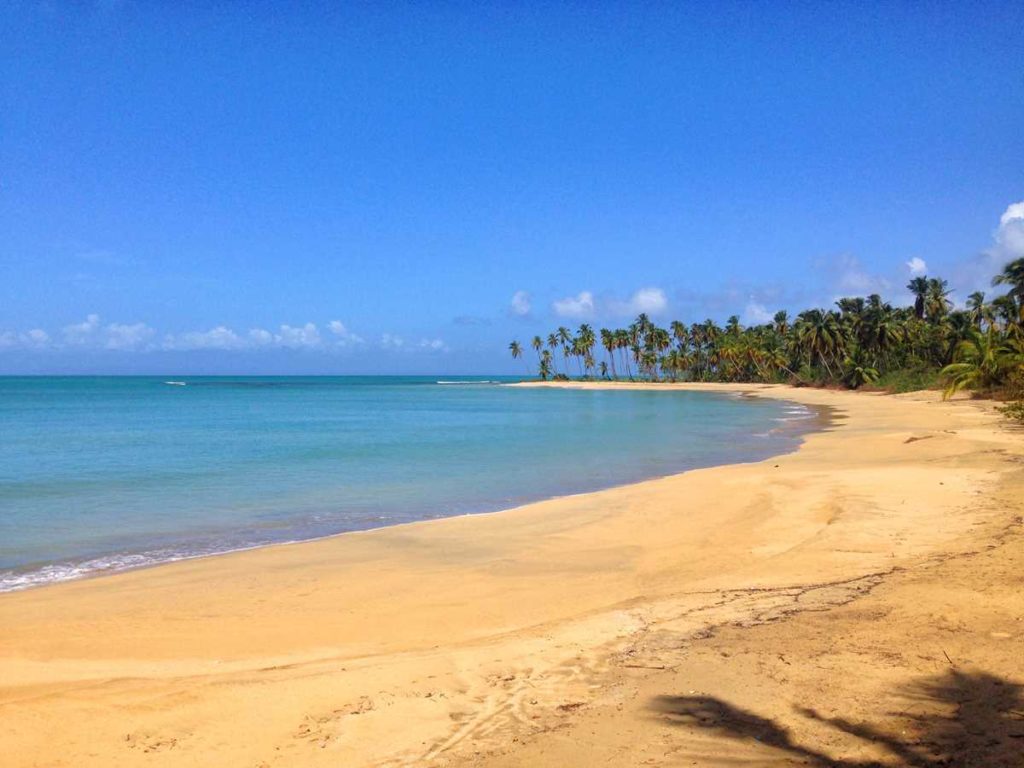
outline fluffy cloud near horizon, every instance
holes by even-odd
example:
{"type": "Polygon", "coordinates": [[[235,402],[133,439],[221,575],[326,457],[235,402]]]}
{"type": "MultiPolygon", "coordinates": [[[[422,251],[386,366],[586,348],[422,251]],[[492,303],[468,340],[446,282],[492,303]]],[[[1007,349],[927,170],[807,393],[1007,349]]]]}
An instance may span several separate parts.
{"type": "MultiPolygon", "coordinates": [[[[130,324],[112,323],[103,325],[98,314],[91,313],[81,322],[68,325],[61,329],[64,345],[86,347],[119,351],[131,351],[146,348],[156,333],[154,329],[142,322],[130,324]]],[[[40,345],[50,346],[48,337],[40,345]]]]}
{"type": "Polygon", "coordinates": [[[283,324],[275,331],[255,327],[242,334],[225,325],[219,325],[209,329],[166,334],[158,339],[156,330],[145,323],[103,323],[98,314],[90,313],[84,320],[64,326],[58,337],[52,337],[43,329],[34,329],[21,333],[9,330],[0,330],[0,350],[49,350],[54,351],[75,349],[120,352],[188,351],[205,350],[233,351],[271,348],[300,350],[305,349],[335,350],[365,343],[363,338],[352,332],[339,320],[330,321],[325,328],[329,336],[324,336],[316,324],[310,322],[297,326],[283,324]]]}
{"type": "Polygon", "coordinates": [[[98,314],[89,314],[83,322],[65,326],[63,330],[63,335],[66,342],[70,344],[86,344],[100,328],[100,319],[98,314]]]}
{"type": "Polygon", "coordinates": [[[439,352],[448,351],[449,348],[443,340],[439,338],[429,339],[424,338],[419,341],[419,348],[425,350],[439,352]]]}
{"type": "Polygon", "coordinates": [[[232,329],[222,325],[209,330],[165,336],[161,349],[178,351],[195,350],[237,350],[275,348],[288,349],[334,349],[363,343],[363,339],[350,331],[341,321],[335,320],[327,323],[327,330],[331,335],[328,339],[323,336],[316,324],[309,322],[301,326],[282,324],[276,332],[260,328],[251,328],[246,335],[240,335],[232,329]]]}
{"type": "Polygon", "coordinates": [[[260,328],[250,329],[246,335],[240,335],[230,328],[222,325],[203,331],[196,331],[166,335],[158,348],[167,351],[190,351],[213,350],[225,351],[270,348],[302,349],[315,348],[322,346],[322,338],[315,324],[307,323],[299,328],[283,324],[276,333],[260,328]]]}
{"type": "Polygon", "coordinates": [[[218,326],[207,331],[199,331],[189,332],[177,335],[168,335],[164,337],[163,348],[169,350],[181,351],[194,350],[227,350],[244,348],[248,342],[231,329],[224,326],[218,326]]]}
{"type": "Polygon", "coordinates": [[[352,344],[360,344],[364,343],[364,339],[360,336],[352,332],[340,320],[333,320],[328,323],[328,329],[336,339],[338,343],[343,345],[352,344]]]}
{"type": "Polygon", "coordinates": [[[447,352],[451,350],[442,338],[421,338],[418,342],[412,343],[408,342],[403,338],[397,335],[389,333],[383,333],[380,339],[380,347],[386,350],[393,351],[414,352],[418,351],[425,352],[447,352]]]}
{"type": "Polygon", "coordinates": [[[155,330],[144,323],[126,324],[111,323],[106,328],[105,349],[130,351],[144,347],[155,334],[155,330]]]}
{"type": "Polygon", "coordinates": [[[32,329],[25,333],[19,335],[19,341],[24,345],[30,348],[44,348],[50,343],[50,336],[43,329],[32,329]]]}
{"type": "Polygon", "coordinates": [[[644,313],[651,315],[662,314],[667,308],[668,302],[663,289],[652,287],[638,289],[628,300],[623,302],[615,301],[610,301],[610,309],[615,314],[626,316],[634,316],[644,313]]]}
{"type": "Polygon", "coordinates": [[[582,291],[574,297],[568,297],[554,301],[552,306],[556,314],[562,317],[578,319],[585,319],[593,317],[595,313],[595,303],[593,294],[588,291],[582,291]]]}
{"type": "Polygon", "coordinates": [[[557,316],[583,320],[601,316],[618,317],[633,317],[642,313],[653,315],[662,314],[668,307],[668,301],[664,291],[656,287],[646,287],[638,290],[625,300],[612,297],[597,299],[591,291],[584,290],[578,294],[553,301],[552,308],[557,316]]]}
{"type": "Polygon", "coordinates": [[[833,272],[835,276],[835,286],[841,293],[834,298],[839,298],[852,295],[865,296],[875,293],[884,294],[892,289],[893,283],[886,277],[868,272],[856,257],[849,254],[843,254],[835,258],[833,266],[833,272]]]}
{"type": "Polygon", "coordinates": [[[1000,224],[995,234],[996,250],[1003,252],[1010,259],[1024,257],[1024,200],[1009,205],[1000,218],[1000,224]]]}
{"type": "Polygon", "coordinates": [[[287,325],[281,325],[279,330],[274,339],[277,345],[287,348],[297,349],[317,347],[323,343],[319,330],[315,324],[309,322],[299,327],[294,327],[287,325]]]}
{"type": "Polygon", "coordinates": [[[1024,258],[1024,201],[1009,204],[1000,217],[998,225],[992,234],[992,242],[990,246],[973,257],[954,265],[951,276],[952,282],[960,288],[959,293],[964,297],[974,291],[992,292],[991,280],[996,274],[1000,273],[1006,264],[1018,258],[1024,258]]]}
{"type": "Polygon", "coordinates": [[[741,322],[745,325],[761,325],[772,321],[773,317],[773,313],[763,304],[752,299],[747,304],[741,316],[741,322]]]}
{"type": "Polygon", "coordinates": [[[49,335],[41,329],[33,329],[24,333],[18,333],[11,331],[6,331],[0,332],[0,350],[21,348],[34,349],[44,348],[49,343],[50,339],[49,335]]]}

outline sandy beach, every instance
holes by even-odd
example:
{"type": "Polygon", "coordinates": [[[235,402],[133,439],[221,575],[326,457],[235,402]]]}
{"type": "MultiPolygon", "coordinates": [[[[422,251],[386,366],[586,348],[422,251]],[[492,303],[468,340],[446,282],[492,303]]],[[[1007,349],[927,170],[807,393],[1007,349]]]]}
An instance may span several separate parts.
{"type": "Polygon", "coordinates": [[[830,408],[830,427],[809,436],[798,451],[759,463],[712,468],[490,514],[439,520],[215,557],[0,595],[0,752],[5,766],[314,766],[1024,765],[1024,437],[984,403],[940,401],[935,392],[896,396],[757,385],[688,385],[830,408]]]}

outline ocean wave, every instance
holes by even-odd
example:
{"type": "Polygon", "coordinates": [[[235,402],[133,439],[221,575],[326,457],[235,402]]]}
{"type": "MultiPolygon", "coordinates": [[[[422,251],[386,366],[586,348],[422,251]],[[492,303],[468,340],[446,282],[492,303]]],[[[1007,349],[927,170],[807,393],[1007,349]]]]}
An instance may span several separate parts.
{"type": "Polygon", "coordinates": [[[135,554],[123,553],[100,557],[78,562],[69,562],[46,565],[31,570],[17,571],[0,571],[0,593],[17,591],[29,588],[70,581],[92,576],[117,573],[152,566],[253,549],[270,544],[284,544],[295,543],[294,539],[279,541],[262,541],[251,545],[232,547],[201,547],[191,551],[161,550],[135,554]]]}
{"type": "Polygon", "coordinates": [[[47,565],[33,570],[20,572],[14,571],[0,572],[0,593],[20,590],[37,586],[74,580],[101,573],[122,571],[176,560],[185,559],[186,555],[163,558],[145,554],[123,554],[89,560],[78,563],[62,563],[47,565]]]}

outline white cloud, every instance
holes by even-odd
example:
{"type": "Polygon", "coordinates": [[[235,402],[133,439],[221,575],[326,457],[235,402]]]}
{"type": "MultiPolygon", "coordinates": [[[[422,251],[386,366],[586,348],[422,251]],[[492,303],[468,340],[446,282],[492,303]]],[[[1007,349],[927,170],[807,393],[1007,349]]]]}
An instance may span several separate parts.
{"type": "Polygon", "coordinates": [[[218,326],[207,331],[200,331],[184,333],[176,336],[166,336],[163,345],[164,349],[180,351],[212,349],[221,350],[238,349],[246,346],[246,341],[240,337],[232,330],[224,326],[218,326]]]}
{"type": "Polygon", "coordinates": [[[270,346],[274,344],[275,338],[274,334],[264,329],[258,328],[252,328],[248,333],[248,339],[251,344],[255,346],[270,346]]]}
{"type": "Polygon", "coordinates": [[[404,341],[401,337],[388,333],[382,334],[380,342],[381,346],[387,349],[401,349],[404,345],[404,341]]]}
{"type": "Polygon", "coordinates": [[[143,323],[126,324],[112,323],[102,326],[99,314],[91,313],[81,322],[68,325],[61,330],[65,345],[122,351],[130,351],[144,348],[155,333],[154,329],[143,323]]]}
{"type": "Polygon", "coordinates": [[[593,317],[595,313],[595,301],[592,293],[588,291],[582,291],[576,296],[557,300],[553,303],[553,307],[556,314],[563,317],[582,319],[593,317]]]}
{"type": "Polygon", "coordinates": [[[510,305],[510,310],[512,314],[521,317],[529,315],[532,308],[530,294],[520,289],[513,294],[510,305]]]}
{"type": "Polygon", "coordinates": [[[100,318],[98,314],[89,314],[83,322],[65,326],[63,330],[63,335],[66,343],[76,345],[86,344],[91,340],[100,328],[100,318]]]}
{"type": "Polygon", "coordinates": [[[928,269],[927,264],[921,257],[914,257],[905,263],[911,276],[920,276],[926,274],[928,269]]]}
{"type": "Polygon", "coordinates": [[[977,255],[954,266],[952,277],[953,283],[961,287],[959,293],[965,296],[976,290],[987,292],[992,291],[991,280],[1008,262],[1024,257],[1024,201],[1009,204],[999,219],[999,225],[993,233],[991,246],[977,255]]]}
{"type": "Polygon", "coordinates": [[[555,313],[563,317],[579,319],[588,319],[600,316],[619,317],[634,317],[642,313],[657,315],[665,312],[668,306],[666,295],[662,289],[655,287],[646,287],[638,290],[625,300],[612,297],[596,298],[591,291],[583,291],[575,296],[557,300],[552,304],[555,313]]]}
{"type": "Polygon", "coordinates": [[[667,299],[663,289],[652,287],[638,289],[626,302],[611,301],[610,309],[615,315],[634,316],[644,313],[657,315],[665,311],[668,305],[667,299]]]}
{"type": "Polygon", "coordinates": [[[163,348],[176,351],[195,350],[238,350],[268,348],[300,349],[305,348],[339,348],[363,342],[362,338],[352,333],[339,321],[331,321],[327,327],[334,339],[324,340],[315,324],[309,323],[297,327],[282,325],[277,333],[261,328],[252,328],[244,335],[240,335],[230,328],[222,325],[206,331],[191,332],[165,337],[163,348]]]}
{"type": "Polygon", "coordinates": [[[144,323],[137,323],[129,325],[112,323],[104,329],[106,338],[104,343],[105,349],[124,351],[135,350],[144,347],[147,341],[154,335],[155,331],[144,323]]]}
{"type": "Polygon", "coordinates": [[[361,337],[353,333],[339,320],[333,320],[328,325],[328,329],[337,339],[337,343],[342,346],[349,344],[360,344],[364,341],[361,337]]]}
{"type": "Polygon", "coordinates": [[[399,351],[405,353],[428,352],[448,352],[449,348],[442,338],[422,338],[417,341],[409,341],[397,335],[389,333],[381,334],[379,345],[382,349],[390,351],[399,351]]]}
{"type": "Polygon", "coordinates": [[[50,340],[49,334],[41,329],[33,329],[21,335],[20,341],[24,346],[32,348],[41,348],[47,346],[50,340]]]}
{"type": "Polygon", "coordinates": [[[774,315],[762,304],[752,299],[747,304],[741,317],[742,322],[746,325],[760,325],[772,321],[774,315]]]}
{"type": "Polygon", "coordinates": [[[279,333],[275,337],[275,343],[279,346],[295,349],[316,347],[321,344],[321,337],[315,324],[308,322],[304,326],[294,327],[287,325],[281,325],[279,333]]]}
{"type": "Polygon", "coordinates": [[[448,351],[448,347],[443,340],[439,338],[433,339],[421,339],[419,346],[422,349],[433,351],[448,351]]]}
{"type": "Polygon", "coordinates": [[[840,292],[840,296],[882,294],[889,290],[892,286],[891,282],[884,277],[871,273],[864,269],[857,258],[847,253],[836,258],[834,264],[836,279],[836,286],[840,292]]]}
{"type": "Polygon", "coordinates": [[[1000,218],[1000,225],[994,236],[995,242],[995,252],[1007,261],[1013,260],[1024,256],[1024,200],[1008,206],[1000,218]]]}
{"type": "MultiPolygon", "coordinates": [[[[275,331],[253,327],[242,334],[223,324],[209,329],[166,334],[156,341],[156,330],[142,322],[130,324],[118,323],[103,324],[98,314],[90,314],[81,322],[64,326],[56,341],[44,329],[34,329],[24,332],[0,330],[0,350],[17,349],[33,350],[46,349],[71,349],[75,348],[124,352],[158,350],[173,352],[204,350],[237,351],[267,349],[314,349],[328,351],[339,351],[352,346],[366,343],[362,337],[354,333],[340,320],[327,322],[323,335],[316,324],[310,322],[297,326],[283,324],[275,331]]],[[[383,334],[380,344],[381,348],[433,351],[448,351],[448,345],[440,338],[423,338],[416,342],[407,342],[395,334],[383,334]]]]}

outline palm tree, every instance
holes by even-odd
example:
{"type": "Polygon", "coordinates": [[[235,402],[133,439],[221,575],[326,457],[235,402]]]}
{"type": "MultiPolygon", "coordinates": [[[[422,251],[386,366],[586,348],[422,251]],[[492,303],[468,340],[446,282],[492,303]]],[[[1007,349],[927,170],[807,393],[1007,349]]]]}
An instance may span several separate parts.
{"type": "Polygon", "coordinates": [[[903,338],[903,327],[894,314],[890,306],[879,301],[873,302],[869,301],[868,308],[859,327],[858,341],[864,350],[872,355],[875,367],[882,360],[886,359],[889,353],[903,338]]]}
{"type": "Polygon", "coordinates": [[[993,314],[999,318],[1007,329],[1018,322],[1018,310],[1015,302],[1012,296],[1007,294],[994,298],[990,305],[993,314]]]}
{"type": "Polygon", "coordinates": [[[644,349],[640,354],[640,360],[647,371],[649,376],[652,381],[658,381],[657,368],[658,357],[656,352],[652,349],[644,349]]]}
{"type": "Polygon", "coordinates": [[[552,356],[550,350],[545,349],[543,351],[539,365],[539,376],[545,381],[552,376],[552,356]]]}
{"type": "Polygon", "coordinates": [[[1020,320],[1024,322],[1024,256],[1014,260],[1005,265],[1002,272],[994,277],[992,282],[993,286],[1008,285],[1010,289],[1007,295],[1012,296],[1018,303],[1020,307],[1020,320]]]}
{"type": "Polygon", "coordinates": [[[878,380],[879,376],[878,370],[867,364],[859,353],[856,351],[845,359],[843,365],[843,380],[851,389],[856,389],[866,384],[872,383],[878,380]]]}
{"type": "Polygon", "coordinates": [[[815,361],[820,362],[825,368],[830,378],[834,375],[828,360],[834,361],[842,348],[842,339],[841,330],[835,314],[817,309],[811,309],[800,314],[795,328],[797,345],[803,351],[809,364],[813,365],[815,361]]]}
{"type": "MultiPolygon", "coordinates": [[[[665,330],[643,313],[625,328],[602,328],[598,337],[587,323],[580,325],[575,337],[564,326],[547,336],[547,349],[543,337],[534,337],[532,344],[540,359],[542,377],[564,378],[575,356],[581,374],[617,378],[620,370],[631,380],[636,376],[656,382],[662,375],[673,380],[772,382],[785,378],[802,383],[843,383],[854,389],[876,380],[882,374],[905,370],[925,373],[942,371],[950,392],[966,387],[988,389],[997,386],[1014,387],[1018,376],[1024,381],[1024,264],[1019,260],[1008,265],[994,283],[1012,286],[1009,292],[988,303],[980,291],[968,297],[966,310],[953,310],[948,283],[940,278],[916,277],[908,285],[915,298],[911,307],[894,307],[875,294],[837,299],[835,310],[805,309],[793,321],[785,311],[775,313],[772,322],[744,328],[734,314],[722,328],[711,319],[689,325],[674,320],[665,330]],[[595,363],[594,348],[599,341],[607,357],[595,363]],[[554,368],[559,349],[566,366],[564,374],[554,368]]],[[[509,348],[517,358],[522,350],[515,341],[509,348]]]]}
{"type": "Polygon", "coordinates": [[[977,328],[981,328],[983,321],[987,319],[985,315],[987,307],[985,303],[985,293],[980,291],[975,291],[968,296],[966,304],[970,315],[971,320],[977,328]]]}
{"type": "Polygon", "coordinates": [[[912,279],[906,287],[915,297],[914,310],[915,316],[919,319],[923,319],[925,315],[926,298],[929,290],[929,283],[927,277],[921,276],[912,279]]]}
{"type": "Polygon", "coordinates": [[[549,356],[549,367],[553,367],[553,374],[557,376],[557,366],[554,365],[552,354],[559,346],[559,337],[554,333],[550,333],[547,339],[547,343],[550,351],[549,356]]]}
{"type": "Polygon", "coordinates": [[[1011,371],[1024,365],[1024,354],[998,335],[994,327],[990,326],[987,332],[972,330],[969,336],[957,346],[954,355],[954,362],[944,367],[941,372],[949,383],[943,396],[948,397],[965,388],[984,391],[989,390],[1003,381],[1011,371]]]}
{"type": "Polygon", "coordinates": [[[624,329],[619,329],[615,331],[616,346],[622,356],[623,362],[626,369],[628,379],[632,381],[633,377],[632,369],[629,364],[629,356],[625,353],[631,347],[631,338],[629,332],[624,329]]]}
{"type": "Polygon", "coordinates": [[[603,327],[600,331],[601,342],[603,347],[607,351],[611,365],[611,375],[612,379],[616,379],[615,361],[614,352],[616,348],[616,335],[611,331],[603,327]]]}
{"type": "Polygon", "coordinates": [[[948,312],[953,303],[947,298],[951,292],[948,288],[948,284],[946,280],[935,278],[928,280],[928,285],[925,303],[925,309],[928,320],[934,323],[940,321],[948,312]]]}
{"type": "Polygon", "coordinates": [[[686,345],[688,338],[687,328],[681,321],[676,320],[671,322],[670,327],[670,331],[678,346],[681,350],[686,345]]]}
{"type": "Polygon", "coordinates": [[[859,316],[863,314],[866,306],[865,299],[860,297],[854,297],[852,298],[841,298],[836,301],[836,304],[843,316],[852,315],[859,316]]]}
{"type": "Polygon", "coordinates": [[[558,328],[556,332],[558,341],[561,345],[563,358],[565,363],[565,374],[569,377],[569,358],[572,353],[572,336],[568,328],[563,326],[558,328]]]}
{"type": "MultiPolygon", "coordinates": [[[[523,353],[522,347],[518,341],[513,340],[509,345],[509,350],[514,360],[522,357],[523,353]]],[[[529,365],[526,366],[527,374],[529,376],[529,365]]]]}
{"type": "Polygon", "coordinates": [[[587,374],[590,375],[593,364],[593,349],[597,339],[591,326],[587,324],[582,324],[577,331],[577,338],[579,342],[579,351],[585,362],[590,361],[586,366],[587,374]]]}

